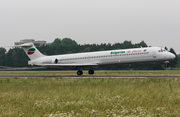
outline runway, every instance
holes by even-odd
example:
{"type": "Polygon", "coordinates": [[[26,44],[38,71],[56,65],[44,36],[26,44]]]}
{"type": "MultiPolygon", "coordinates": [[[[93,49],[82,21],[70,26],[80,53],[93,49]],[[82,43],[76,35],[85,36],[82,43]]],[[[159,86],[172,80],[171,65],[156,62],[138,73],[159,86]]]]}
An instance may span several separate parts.
{"type": "Polygon", "coordinates": [[[180,78],[180,76],[0,76],[0,78],[180,78]]]}

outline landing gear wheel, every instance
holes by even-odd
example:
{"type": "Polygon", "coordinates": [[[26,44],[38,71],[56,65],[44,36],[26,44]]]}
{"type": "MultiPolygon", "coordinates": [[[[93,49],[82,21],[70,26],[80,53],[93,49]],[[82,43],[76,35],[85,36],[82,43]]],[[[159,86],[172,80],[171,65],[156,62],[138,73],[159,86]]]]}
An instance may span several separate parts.
{"type": "Polygon", "coordinates": [[[88,73],[92,75],[93,73],[94,75],[94,70],[89,70],[88,73]]]}
{"type": "Polygon", "coordinates": [[[79,76],[83,74],[83,71],[82,70],[78,70],[77,73],[78,77],[79,76]]]}

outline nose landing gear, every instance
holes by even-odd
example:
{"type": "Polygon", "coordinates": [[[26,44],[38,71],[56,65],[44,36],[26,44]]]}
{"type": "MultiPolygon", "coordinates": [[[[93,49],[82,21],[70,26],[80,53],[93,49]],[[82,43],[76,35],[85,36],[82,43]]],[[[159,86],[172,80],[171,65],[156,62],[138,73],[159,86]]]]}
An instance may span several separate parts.
{"type": "Polygon", "coordinates": [[[165,63],[165,67],[168,68],[169,66],[169,61],[166,61],[165,63]]]}

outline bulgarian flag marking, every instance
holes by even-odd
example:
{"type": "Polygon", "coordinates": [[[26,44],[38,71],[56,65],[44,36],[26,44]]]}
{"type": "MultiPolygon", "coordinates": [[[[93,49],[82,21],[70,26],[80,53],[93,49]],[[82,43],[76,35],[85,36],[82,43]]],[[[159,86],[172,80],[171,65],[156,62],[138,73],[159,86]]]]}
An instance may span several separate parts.
{"type": "Polygon", "coordinates": [[[34,54],[36,49],[34,48],[32,48],[28,50],[27,54],[30,55],[34,54]]]}
{"type": "Polygon", "coordinates": [[[146,50],[145,48],[144,52],[148,51],[146,50]]]}

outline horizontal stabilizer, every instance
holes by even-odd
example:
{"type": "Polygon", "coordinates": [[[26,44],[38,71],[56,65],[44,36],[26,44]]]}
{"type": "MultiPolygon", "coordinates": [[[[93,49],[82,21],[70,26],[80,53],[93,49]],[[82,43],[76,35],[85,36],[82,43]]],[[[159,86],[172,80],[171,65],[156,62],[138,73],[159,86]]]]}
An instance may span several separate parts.
{"type": "Polygon", "coordinates": [[[33,45],[33,43],[23,43],[25,44],[11,46],[5,46],[8,47],[32,47],[33,45]]]}
{"type": "Polygon", "coordinates": [[[32,47],[33,45],[33,43],[25,43],[21,45],[17,45],[17,47],[32,47]]]}

